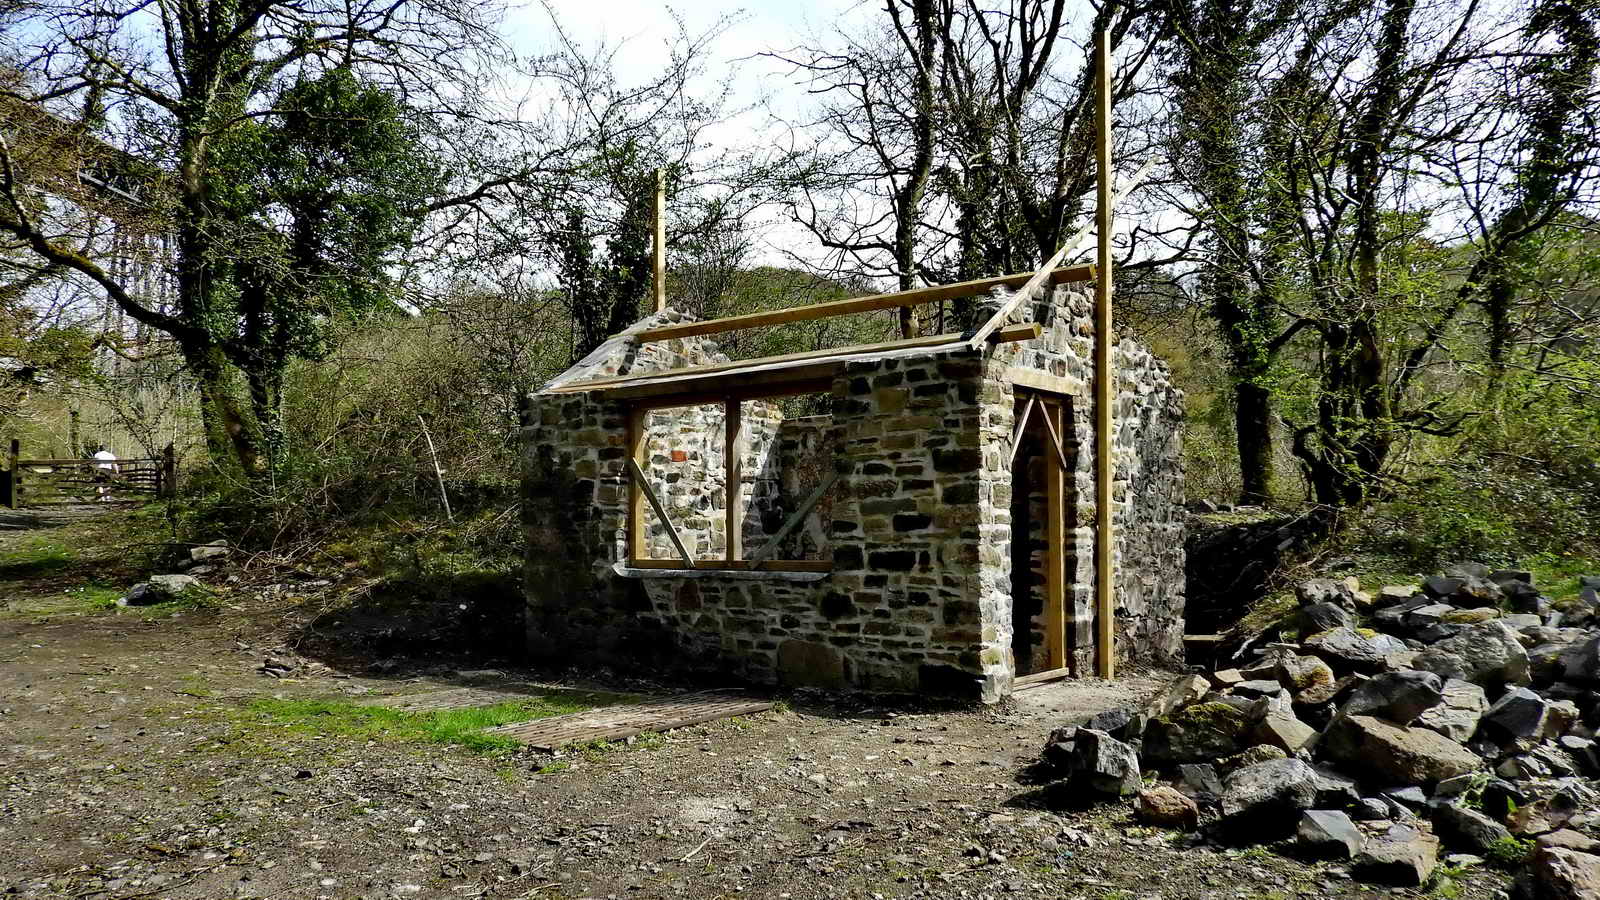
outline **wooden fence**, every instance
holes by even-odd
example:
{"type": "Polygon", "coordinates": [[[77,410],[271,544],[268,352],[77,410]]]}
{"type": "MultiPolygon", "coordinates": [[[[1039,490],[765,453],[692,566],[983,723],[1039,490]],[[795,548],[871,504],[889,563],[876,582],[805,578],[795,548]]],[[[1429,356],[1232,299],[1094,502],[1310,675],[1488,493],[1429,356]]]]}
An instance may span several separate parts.
{"type": "Polygon", "coordinates": [[[26,459],[21,457],[20,441],[11,440],[7,469],[0,481],[0,498],[8,508],[105,502],[128,502],[150,497],[169,497],[176,491],[175,451],[172,445],[167,446],[160,457],[110,460],[90,459],[26,459]]]}

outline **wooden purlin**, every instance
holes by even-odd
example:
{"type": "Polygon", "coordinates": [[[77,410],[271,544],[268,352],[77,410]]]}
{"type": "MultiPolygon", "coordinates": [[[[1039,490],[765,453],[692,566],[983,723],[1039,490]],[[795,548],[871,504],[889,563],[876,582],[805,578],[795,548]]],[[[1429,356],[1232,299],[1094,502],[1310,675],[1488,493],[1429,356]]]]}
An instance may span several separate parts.
{"type": "MultiPolygon", "coordinates": [[[[925,304],[973,295],[997,287],[1015,287],[1035,276],[1037,272],[1008,275],[870,296],[703,321],[664,326],[639,332],[638,339],[642,342],[652,342],[839,316],[884,309],[925,304]]],[[[1047,275],[1054,284],[1092,280],[1094,272],[1092,264],[1057,268],[1047,275]]]]}
{"type": "MultiPolygon", "coordinates": [[[[807,392],[821,388],[821,382],[832,377],[846,362],[856,358],[873,358],[881,354],[922,350],[929,352],[967,349],[962,335],[955,333],[863,345],[859,345],[633,375],[564,383],[545,392],[553,394],[603,391],[620,400],[666,395],[703,393],[713,397],[705,402],[719,402],[714,395],[721,391],[733,396],[774,396],[782,393],[785,385],[804,384],[807,392]]],[[[1025,323],[1000,329],[990,336],[995,343],[1036,339],[1043,331],[1037,323],[1025,323]]]]}

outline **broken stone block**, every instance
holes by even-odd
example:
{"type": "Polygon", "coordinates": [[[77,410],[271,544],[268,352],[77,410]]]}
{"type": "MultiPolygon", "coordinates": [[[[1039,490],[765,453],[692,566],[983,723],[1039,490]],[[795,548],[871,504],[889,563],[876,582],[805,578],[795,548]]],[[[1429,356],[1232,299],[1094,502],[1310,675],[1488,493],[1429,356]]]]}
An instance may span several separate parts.
{"type": "Polygon", "coordinates": [[[1392,818],[1393,814],[1390,804],[1380,798],[1362,798],[1350,809],[1350,813],[1353,818],[1363,821],[1373,821],[1386,820],[1392,818]]]}
{"type": "Polygon", "coordinates": [[[1194,801],[1172,787],[1165,785],[1158,786],[1139,791],[1136,803],[1136,812],[1141,821],[1164,827],[1192,830],[1198,823],[1198,807],[1194,801]]]}
{"type": "Polygon", "coordinates": [[[1341,716],[1329,727],[1320,744],[1329,757],[1343,763],[1349,770],[1390,784],[1431,785],[1442,779],[1474,771],[1482,767],[1483,761],[1469,750],[1435,732],[1420,728],[1402,727],[1370,716],[1341,716]]]}
{"type": "Polygon", "coordinates": [[[1406,671],[1380,673],[1359,686],[1340,709],[1347,715],[1375,716],[1400,725],[1409,725],[1424,712],[1443,702],[1442,680],[1432,672],[1406,671]]]}
{"type": "Polygon", "coordinates": [[[1206,702],[1191,705],[1170,716],[1152,719],[1147,728],[1142,747],[1143,755],[1157,765],[1163,765],[1193,762],[1207,762],[1236,753],[1241,749],[1245,733],[1251,723],[1244,711],[1224,702],[1206,702]]]}
{"type": "Polygon", "coordinates": [[[1330,686],[1336,683],[1334,672],[1324,661],[1315,657],[1294,655],[1280,661],[1276,669],[1276,678],[1286,689],[1298,695],[1314,688],[1326,685],[1330,686]]]}
{"type": "Polygon", "coordinates": [[[1420,654],[1414,663],[1418,669],[1431,671],[1443,678],[1456,678],[1491,688],[1507,685],[1527,685],[1531,680],[1528,655],[1519,640],[1517,633],[1502,621],[1495,620],[1468,628],[1460,634],[1442,641],[1420,654]]]}
{"type": "Polygon", "coordinates": [[[1458,743],[1463,743],[1470,739],[1477,729],[1483,714],[1489,706],[1484,689],[1472,683],[1458,679],[1450,679],[1443,682],[1441,693],[1443,702],[1424,711],[1414,724],[1434,731],[1458,743]]]}
{"type": "Polygon", "coordinates": [[[1137,756],[1132,747],[1117,740],[1104,732],[1081,727],[1077,732],[1074,743],[1072,782],[1100,794],[1110,796],[1129,796],[1137,792],[1141,785],[1141,774],[1137,756]]]}
{"type": "Polygon", "coordinates": [[[1487,853],[1500,842],[1511,837],[1510,832],[1501,824],[1480,811],[1452,802],[1437,804],[1432,811],[1432,821],[1439,836],[1452,847],[1480,853],[1487,853]]]}
{"type": "Polygon", "coordinates": [[[1600,856],[1559,847],[1542,847],[1535,853],[1532,869],[1534,883],[1538,886],[1539,896],[1551,900],[1592,900],[1600,895],[1600,856]]]}
{"type": "Polygon", "coordinates": [[[1254,726],[1251,733],[1253,738],[1261,743],[1280,748],[1289,754],[1293,754],[1309,744],[1317,737],[1317,731],[1291,714],[1281,713],[1273,713],[1268,715],[1254,726]]]}
{"type": "Polygon", "coordinates": [[[1354,867],[1361,877],[1378,882],[1408,887],[1420,886],[1430,877],[1437,863],[1439,839],[1433,835],[1407,824],[1392,824],[1387,830],[1369,837],[1356,858],[1354,867]]]}
{"type": "Polygon", "coordinates": [[[1226,779],[1224,792],[1220,803],[1223,827],[1230,833],[1271,839],[1288,835],[1298,824],[1300,813],[1312,806],[1316,799],[1317,783],[1315,774],[1307,763],[1298,759],[1277,759],[1245,766],[1231,773],[1226,779]]]}
{"type": "Polygon", "coordinates": [[[1481,725],[1490,736],[1504,743],[1517,738],[1531,738],[1542,734],[1547,713],[1547,702],[1535,692],[1527,688],[1514,688],[1509,690],[1489,708],[1483,717],[1481,725]]]}
{"type": "Polygon", "coordinates": [[[1327,662],[1336,671],[1374,673],[1383,670],[1385,658],[1388,653],[1406,649],[1402,643],[1397,646],[1388,642],[1378,642],[1349,627],[1339,627],[1307,638],[1304,644],[1306,650],[1327,662]]]}
{"type": "Polygon", "coordinates": [[[1380,588],[1373,602],[1374,609],[1382,609],[1412,600],[1422,589],[1417,586],[1385,586],[1380,588]]]}
{"type": "Polygon", "coordinates": [[[1213,765],[1207,764],[1184,764],[1179,766],[1180,783],[1177,788],[1198,803],[1213,803],[1219,800],[1224,790],[1224,786],[1213,765]]]}
{"type": "Polygon", "coordinates": [[[1205,679],[1196,675],[1185,675],[1176,679],[1152,702],[1146,711],[1151,718],[1168,716],[1194,703],[1201,701],[1211,689],[1210,683],[1205,679]]]}
{"type": "Polygon", "coordinates": [[[1361,797],[1357,781],[1328,768],[1314,765],[1313,770],[1316,780],[1316,799],[1314,805],[1320,809],[1344,809],[1359,802],[1361,797]]]}
{"type": "Polygon", "coordinates": [[[1297,837],[1301,845],[1316,856],[1331,859],[1352,859],[1359,853],[1364,843],[1364,836],[1345,812],[1327,810],[1308,810],[1303,813],[1297,829],[1297,837]]]}
{"type": "Polygon", "coordinates": [[[1332,629],[1353,627],[1355,623],[1353,615],[1342,606],[1331,603],[1317,603],[1298,610],[1298,625],[1301,636],[1307,636],[1332,629]]]}

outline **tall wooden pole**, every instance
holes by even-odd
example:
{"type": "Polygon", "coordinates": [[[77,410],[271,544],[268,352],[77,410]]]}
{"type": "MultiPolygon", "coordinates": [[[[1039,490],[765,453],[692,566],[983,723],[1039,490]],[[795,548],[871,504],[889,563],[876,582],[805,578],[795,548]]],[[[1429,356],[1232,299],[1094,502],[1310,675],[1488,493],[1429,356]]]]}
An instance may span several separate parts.
{"type": "Polygon", "coordinates": [[[7,473],[7,506],[14,509],[20,507],[18,465],[20,454],[20,440],[12,439],[10,444],[7,473]]]}
{"type": "Polygon", "coordinates": [[[664,169],[658,168],[655,173],[655,192],[653,226],[653,310],[658,313],[666,309],[665,270],[665,188],[666,174],[664,169]]]}
{"type": "Polygon", "coordinates": [[[1111,160],[1111,60],[1109,26],[1098,34],[1096,118],[1097,136],[1097,256],[1095,316],[1095,382],[1096,492],[1096,651],[1098,674],[1108,680],[1115,675],[1113,525],[1112,487],[1113,471],[1113,405],[1116,392],[1112,362],[1112,256],[1113,202],[1111,160]]]}

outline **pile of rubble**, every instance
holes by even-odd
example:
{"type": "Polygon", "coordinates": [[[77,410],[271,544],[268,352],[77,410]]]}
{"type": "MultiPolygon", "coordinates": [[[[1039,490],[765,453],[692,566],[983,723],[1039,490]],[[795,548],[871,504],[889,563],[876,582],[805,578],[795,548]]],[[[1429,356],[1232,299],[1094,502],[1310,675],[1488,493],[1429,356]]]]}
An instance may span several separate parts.
{"type": "Polygon", "coordinates": [[[1217,841],[1234,844],[1293,841],[1301,852],[1347,861],[1353,877],[1407,886],[1427,882],[1444,845],[1454,866],[1488,863],[1525,868],[1518,882],[1525,897],[1600,897],[1600,842],[1582,832],[1600,827],[1600,793],[1590,779],[1600,774],[1600,578],[1584,578],[1580,600],[1558,609],[1534,587],[1530,575],[1463,563],[1415,587],[1385,587],[1375,596],[1363,593],[1354,579],[1300,583],[1291,641],[1264,642],[1241,667],[1180,678],[1144,709],[1118,709],[1050,734],[1043,759],[1065,796],[1135,797],[1140,818],[1157,825],[1204,830],[1217,841]]]}
{"type": "Polygon", "coordinates": [[[146,606],[174,601],[191,594],[203,594],[205,588],[199,577],[215,573],[233,552],[224,539],[193,547],[179,565],[180,572],[153,576],[132,586],[118,602],[118,606],[146,606]]]}

